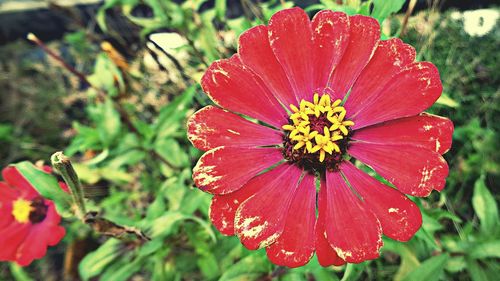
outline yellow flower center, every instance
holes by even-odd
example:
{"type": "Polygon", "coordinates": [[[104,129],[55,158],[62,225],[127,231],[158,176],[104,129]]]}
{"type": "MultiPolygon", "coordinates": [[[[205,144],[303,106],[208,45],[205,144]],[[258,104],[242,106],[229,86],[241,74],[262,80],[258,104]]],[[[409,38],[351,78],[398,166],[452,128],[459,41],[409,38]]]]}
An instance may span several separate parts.
{"type": "Polygon", "coordinates": [[[318,153],[320,162],[324,161],[327,154],[342,153],[337,141],[344,139],[349,133],[348,127],[353,126],[354,122],[349,120],[345,120],[346,112],[345,108],[341,105],[341,100],[338,99],[332,102],[328,94],[323,94],[321,97],[316,93],[313,98],[313,102],[302,100],[298,108],[294,105],[290,105],[292,113],[289,117],[290,123],[281,127],[286,131],[290,131],[288,137],[291,141],[293,145],[293,150],[302,150],[306,154],[313,154],[318,153]]]}
{"type": "Polygon", "coordinates": [[[20,198],[13,202],[12,210],[12,214],[16,220],[20,223],[26,223],[29,221],[29,217],[30,213],[33,209],[31,205],[31,202],[20,198]]]}

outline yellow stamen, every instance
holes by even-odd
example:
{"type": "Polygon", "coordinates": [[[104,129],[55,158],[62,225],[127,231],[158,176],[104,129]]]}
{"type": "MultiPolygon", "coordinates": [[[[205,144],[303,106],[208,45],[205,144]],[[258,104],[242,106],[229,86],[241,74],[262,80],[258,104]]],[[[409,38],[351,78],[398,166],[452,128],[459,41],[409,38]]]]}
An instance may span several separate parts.
{"type": "Polygon", "coordinates": [[[327,154],[340,153],[341,150],[337,142],[349,134],[348,127],[354,126],[354,122],[350,120],[343,120],[346,116],[346,111],[344,107],[340,105],[342,100],[338,99],[333,101],[329,95],[325,94],[321,96],[317,93],[314,93],[312,102],[303,100],[297,105],[289,105],[292,112],[290,116],[291,124],[282,125],[283,130],[290,132],[288,136],[292,143],[294,150],[303,149],[303,152],[311,154],[318,153],[318,160],[322,163],[325,159],[327,154]],[[316,123],[317,118],[322,118],[329,123],[324,126],[322,130],[313,127],[316,123]]]}
{"type": "Polygon", "coordinates": [[[17,222],[22,223],[27,223],[29,220],[29,215],[32,210],[31,202],[20,198],[13,202],[12,207],[12,214],[17,222]]]}

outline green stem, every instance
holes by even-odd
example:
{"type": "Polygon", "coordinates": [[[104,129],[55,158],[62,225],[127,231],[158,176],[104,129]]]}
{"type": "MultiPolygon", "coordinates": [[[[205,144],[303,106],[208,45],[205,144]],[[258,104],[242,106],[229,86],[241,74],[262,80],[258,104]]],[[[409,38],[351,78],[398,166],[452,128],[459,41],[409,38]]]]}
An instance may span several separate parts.
{"type": "Polygon", "coordinates": [[[71,163],[70,159],[61,152],[55,152],[51,157],[52,165],[56,170],[62,177],[68,186],[70,190],[73,201],[77,208],[77,214],[78,218],[83,219],[86,211],[83,194],[83,190],[77,175],[71,163]]]}

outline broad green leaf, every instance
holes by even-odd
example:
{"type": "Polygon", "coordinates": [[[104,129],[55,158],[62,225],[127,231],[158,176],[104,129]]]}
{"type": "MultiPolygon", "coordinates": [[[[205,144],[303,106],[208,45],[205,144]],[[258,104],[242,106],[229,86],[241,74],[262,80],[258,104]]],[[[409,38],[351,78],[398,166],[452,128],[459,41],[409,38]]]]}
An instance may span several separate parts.
{"type": "Polygon", "coordinates": [[[480,264],[476,261],[471,259],[466,259],[467,263],[467,270],[470,276],[473,281],[490,281],[485,271],[481,268],[480,264]]]}
{"type": "Polygon", "coordinates": [[[177,132],[180,126],[180,121],[186,118],[187,111],[193,100],[194,95],[196,92],[197,86],[192,86],[184,91],[181,95],[177,96],[174,100],[164,107],[162,109],[154,126],[155,130],[157,134],[156,138],[159,139],[171,137],[175,133],[177,132]]]}
{"type": "Polygon", "coordinates": [[[485,183],[485,176],[483,175],[475,182],[474,189],[474,193],[472,199],[472,204],[475,211],[480,221],[480,227],[481,231],[485,234],[489,234],[494,233],[497,229],[499,219],[498,208],[495,199],[491,193],[488,189],[485,183]]]}
{"type": "Polygon", "coordinates": [[[384,239],[384,245],[382,249],[384,252],[389,251],[394,252],[400,255],[401,261],[400,265],[398,270],[394,276],[394,280],[397,281],[401,280],[401,279],[414,269],[420,265],[419,261],[415,254],[415,251],[411,249],[407,244],[399,242],[389,239],[384,239]]]}
{"type": "Polygon", "coordinates": [[[53,176],[41,170],[36,167],[30,162],[25,161],[13,165],[30,184],[44,197],[54,202],[57,210],[60,215],[66,216],[69,214],[72,202],[71,195],[62,190],[56,178],[53,176]]]}
{"type": "Polygon", "coordinates": [[[454,100],[448,95],[444,93],[442,93],[442,94],[435,103],[440,104],[450,107],[455,108],[459,107],[459,103],[454,100]]]}
{"type": "Polygon", "coordinates": [[[257,280],[267,273],[270,269],[270,265],[266,258],[258,253],[256,251],[250,255],[244,258],[224,272],[219,281],[236,281],[245,280],[249,281],[253,280],[257,280]]]}
{"type": "Polygon", "coordinates": [[[497,241],[483,242],[485,243],[475,244],[468,253],[470,257],[478,259],[485,258],[500,258],[500,240],[495,240],[497,241]]]}
{"type": "Polygon", "coordinates": [[[344,274],[341,280],[342,281],[351,281],[358,280],[361,275],[363,272],[367,264],[367,262],[362,262],[364,263],[356,264],[348,263],[345,270],[344,274]]]}
{"type": "Polygon", "coordinates": [[[227,11],[227,5],[226,0],[215,0],[215,7],[217,19],[218,19],[221,21],[225,21],[226,9],[227,11]]]}
{"type": "Polygon", "coordinates": [[[141,257],[136,258],[131,262],[128,257],[126,257],[112,263],[109,267],[105,269],[104,273],[100,276],[100,280],[107,281],[124,281],[128,280],[134,274],[140,270],[143,263],[143,258],[141,257]]]}
{"type": "Polygon", "coordinates": [[[381,23],[390,15],[399,11],[402,7],[406,1],[404,0],[373,0],[373,8],[371,16],[375,18],[381,23]]]}
{"type": "Polygon", "coordinates": [[[435,281],[440,280],[440,276],[442,273],[449,258],[448,254],[441,254],[441,255],[430,258],[423,262],[420,266],[416,268],[405,276],[402,280],[407,281],[423,280],[428,281],[435,281]]]}
{"type": "Polygon", "coordinates": [[[105,268],[112,264],[114,260],[122,254],[121,250],[122,246],[120,241],[112,238],[107,241],[97,249],[97,250],[86,255],[79,265],[79,271],[81,278],[85,281],[89,279],[102,273],[105,268]]]}

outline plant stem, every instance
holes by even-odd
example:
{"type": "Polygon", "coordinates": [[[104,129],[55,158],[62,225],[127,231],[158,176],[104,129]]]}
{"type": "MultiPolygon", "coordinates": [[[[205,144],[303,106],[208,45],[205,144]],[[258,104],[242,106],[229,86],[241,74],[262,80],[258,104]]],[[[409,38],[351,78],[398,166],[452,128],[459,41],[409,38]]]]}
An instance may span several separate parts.
{"type": "Polygon", "coordinates": [[[71,163],[70,159],[61,152],[55,152],[51,157],[52,165],[56,170],[62,177],[69,188],[73,201],[77,208],[77,216],[79,219],[83,219],[86,213],[85,202],[84,203],[83,191],[78,177],[71,163]]]}

